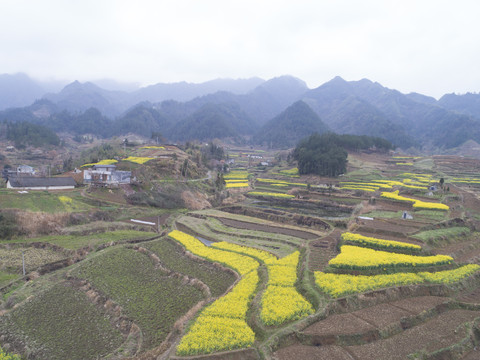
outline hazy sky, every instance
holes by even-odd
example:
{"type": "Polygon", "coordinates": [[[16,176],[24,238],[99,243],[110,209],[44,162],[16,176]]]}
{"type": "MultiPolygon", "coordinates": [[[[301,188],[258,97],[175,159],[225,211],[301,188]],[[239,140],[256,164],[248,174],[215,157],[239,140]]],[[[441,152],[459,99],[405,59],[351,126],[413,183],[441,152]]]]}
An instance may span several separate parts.
{"type": "Polygon", "coordinates": [[[246,78],[256,76],[266,79],[286,74],[301,78],[312,89],[338,75],[347,80],[369,79],[405,93],[413,91],[437,97],[450,92],[480,92],[480,1],[476,0],[403,0],[399,1],[379,0],[289,0],[173,0],[169,1],[117,0],[0,0],[0,74],[22,72],[39,79],[76,80],[84,81],[107,78],[144,85],[177,81],[200,82],[217,78],[246,78]]]}

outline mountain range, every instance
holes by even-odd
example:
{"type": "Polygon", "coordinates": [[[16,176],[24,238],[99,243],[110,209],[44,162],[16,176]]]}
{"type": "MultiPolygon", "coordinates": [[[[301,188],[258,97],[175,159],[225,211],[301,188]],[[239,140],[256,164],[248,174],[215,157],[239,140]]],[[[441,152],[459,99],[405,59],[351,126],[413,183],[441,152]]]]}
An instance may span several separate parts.
{"type": "Polygon", "coordinates": [[[214,138],[227,138],[237,142],[251,142],[277,148],[293,147],[301,138],[312,133],[331,131],[342,134],[367,135],[385,138],[401,148],[420,147],[427,149],[447,149],[457,147],[470,140],[480,142],[480,95],[470,93],[462,95],[446,94],[438,100],[418,93],[403,94],[366,79],[351,82],[337,77],[314,89],[309,89],[304,81],[288,75],[266,80],[255,78],[234,80],[230,79],[219,79],[199,84],[186,83],[158,84],[129,91],[119,90],[108,90],[90,82],[82,83],[75,81],[57,92],[46,92],[45,87],[22,74],[0,76],[0,120],[16,121],[27,121],[48,127],[58,132],[64,131],[79,134],[91,133],[106,137],[133,132],[147,137],[156,132],[173,141],[206,140],[214,138]]]}

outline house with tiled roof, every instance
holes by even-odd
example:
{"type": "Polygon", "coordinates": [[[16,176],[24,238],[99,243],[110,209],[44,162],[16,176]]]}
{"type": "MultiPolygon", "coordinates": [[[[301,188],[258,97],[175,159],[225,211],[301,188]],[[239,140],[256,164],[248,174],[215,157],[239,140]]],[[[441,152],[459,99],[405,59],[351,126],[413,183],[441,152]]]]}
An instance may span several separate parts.
{"type": "Polygon", "coordinates": [[[11,189],[24,190],[63,190],[74,189],[76,184],[75,180],[70,177],[35,177],[13,176],[9,176],[7,182],[7,188],[11,189]]]}

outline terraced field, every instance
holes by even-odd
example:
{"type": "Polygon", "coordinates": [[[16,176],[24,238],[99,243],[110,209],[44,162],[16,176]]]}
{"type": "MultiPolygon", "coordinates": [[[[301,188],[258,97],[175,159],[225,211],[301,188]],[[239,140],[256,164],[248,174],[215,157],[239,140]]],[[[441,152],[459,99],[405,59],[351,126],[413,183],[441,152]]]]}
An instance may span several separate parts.
{"type": "MultiPolygon", "coordinates": [[[[362,165],[339,180],[352,186],[331,186],[333,180],[314,177],[299,177],[291,165],[259,170],[239,168],[230,176],[229,183],[247,182],[263,192],[292,195],[286,202],[269,195],[238,197],[240,203],[229,202],[221,208],[169,214],[171,220],[162,224],[161,234],[135,231],[98,232],[93,225],[91,234],[82,227],[77,235],[62,235],[1,241],[0,254],[0,345],[36,359],[78,358],[199,359],[401,359],[412,358],[466,360],[477,359],[480,328],[480,247],[479,238],[480,202],[469,198],[480,190],[450,183],[450,192],[440,190],[428,197],[425,187],[447,173],[437,171],[431,158],[414,159],[408,170],[387,155],[358,154],[351,166],[362,165]],[[26,278],[19,274],[21,249],[30,260],[26,278]],[[32,269],[67,260],[61,267],[53,266],[43,273],[32,269]],[[397,197],[422,200],[418,209],[397,197]],[[401,219],[405,209],[414,219],[401,219]],[[381,197],[385,191],[398,200],[381,197]],[[386,186],[368,191],[357,188],[386,186]]],[[[136,212],[153,218],[165,212],[153,213],[151,209],[127,208],[125,218],[136,212]]],[[[443,161],[441,170],[446,172],[449,162],[443,161]]]]}
{"type": "Polygon", "coordinates": [[[97,289],[122,307],[128,317],[138,324],[143,334],[142,350],[147,350],[160,345],[171,331],[180,314],[184,314],[191,308],[205,297],[201,290],[192,285],[184,284],[181,278],[171,277],[163,271],[159,270],[155,271],[155,263],[150,257],[133,249],[120,247],[111,249],[87,260],[70,274],[74,277],[87,280],[97,289]]]}
{"type": "Polygon", "coordinates": [[[110,321],[110,316],[102,309],[96,306],[88,299],[87,295],[71,286],[69,282],[62,282],[48,289],[39,295],[27,300],[23,306],[19,307],[8,314],[0,317],[0,331],[5,341],[15,348],[28,347],[32,358],[43,359],[91,359],[103,356],[112,352],[124,342],[124,336],[110,321]]]}
{"type": "Polygon", "coordinates": [[[296,238],[282,234],[275,235],[270,237],[265,232],[234,228],[230,227],[215,219],[202,219],[186,216],[184,216],[176,220],[177,227],[206,239],[213,241],[220,241],[227,240],[233,243],[259,248],[273,253],[281,257],[293,252],[296,248],[301,243],[301,239],[296,238]]]}

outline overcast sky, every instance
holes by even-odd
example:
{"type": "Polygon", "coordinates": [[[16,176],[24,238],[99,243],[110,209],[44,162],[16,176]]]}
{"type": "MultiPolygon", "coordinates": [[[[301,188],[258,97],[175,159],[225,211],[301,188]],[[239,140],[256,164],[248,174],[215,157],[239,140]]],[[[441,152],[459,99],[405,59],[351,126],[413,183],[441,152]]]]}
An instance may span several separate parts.
{"type": "Polygon", "coordinates": [[[413,91],[436,97],[453,92],[460,93],[480,91],[480,0],[403,0],[399,1],[379,0],[290,0],[173,0],[169,1],[117,0],[0,0],[0,74],[22,72],[39,79],[74,80],[85,81],[108,78],[145,85],[161,82],[201,82],[217,78],[246,78],[256,76],[265,79],[287,74],[301,78],[312,89],[338,75],[347,80],[369,79],[405,93],[413,91]]]}

